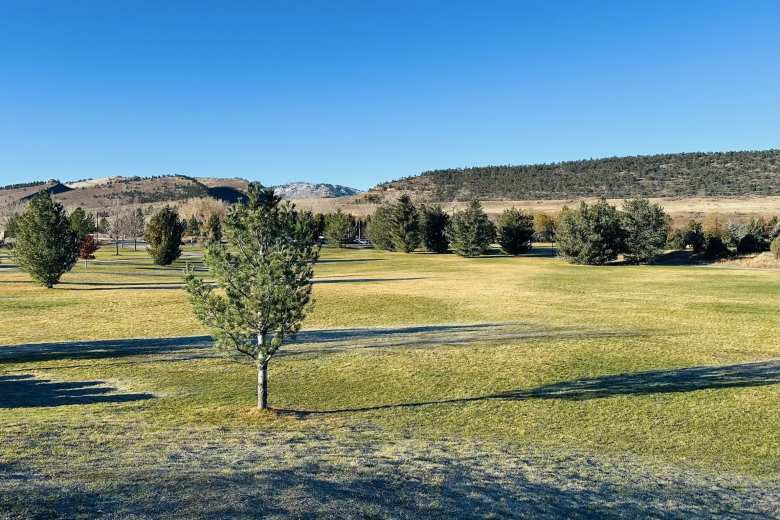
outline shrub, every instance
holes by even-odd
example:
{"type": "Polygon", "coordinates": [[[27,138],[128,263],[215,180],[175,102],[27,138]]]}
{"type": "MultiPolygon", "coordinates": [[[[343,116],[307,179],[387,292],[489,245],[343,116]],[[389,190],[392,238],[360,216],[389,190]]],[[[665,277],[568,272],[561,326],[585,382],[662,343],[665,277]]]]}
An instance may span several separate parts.
{"type": "Polygon", "coordinates": [[[691,247],[696,252],[700,252],[704,250],[705,239],[702,224],[694,220],[690,220],[687,226],[683,231],[682,236],[683,243],[685,247],[691,247]]]}
{"type": "Polygon", "coordinates": [[[94,253],[99,247],[97,242],[92,235],[87,235],[82,239],[79,251],[79,258],[84,259],[95,259],[94,253]]]}
{"type": "Polygon", "coordinates": [[[516,255],[529,250],[534,233],[534,220],[532,216],[526,213],[513,207],[504,211],[500,217],[498,227],[498,241],[504,251],[509,254],[516,255]]]}
{"type": "Polygon", "coordinates": [[[622,247],[623,241],[623,231],[621,225],[619,212],[604,199],[592,205],[582,202],[579,208],[574,210],[564,207],[560,215],[556,235],[561,256],[573,263],[599,265],[616,259],[622,247]]]}
{"type": "Polygon", "coordinates": [[[709,233],[705,233],[704,240],[704,245],[703,256],[709,260],[716,260],[722,258],[728,257],[731,253],[719,234],[709,233]]]}
{"type": "Polygon", "coordinates": [[[780,236],[776,236],[772,241],[770,246],[770,250],[773,255],[776,259],[780,259],[780,236]]]}
{"type": "Polygon", "coordinates": [[[394,251],[394,245],[392,240],[390,231],[391,227],[391,207],[387,205],[382,205],[376,209],[368,224],[367,231],[369,237],[375,247],[390,251],[394,251]]]}
{"type": "Polygon", "coordinates": [[[392,207],[391,218],[390,236],[395,249],[409,253],[413,251],[417,248],[420,242],[419,221],[417,210],[414,205],[409,195],[403,194],[392,207]]]}
{"type": "Polygon", "coordinates": [[[180,220],[176,210],[167,205],[153,216],[146,227],[144,237],[148,244],[147,251],[152,257],[154,262],[159,265],[169,265],[181,255],[181,240],[185,231],[186,223],[180,220]]]}
{"type": "Polygon", "coordinates": [[[449,248],[449,242],[446,235],[446,230],[450,221],[449,216],[439,205],[427,206],[423,208],[421,216],[421,233],[423,246],[429,251],[436,253],[447,253],[449,248]]]}
{"type": "Polygon", "coordinates": [[[677,250],[685,248],[684,235],[684,231],[681,229],[671,229],[667,235],[666,246],[667,248],[677,250]]]}
{"type": "Polygon", "coordinates": [[[48,191],[44,190],[34,195],[27,208],[16,223],[16,237],[15,252],[17,261],[21,269],[27,272],[35,281],[49,288],[58,283],[62,275],[71,269],[77,260],[79,240],[77,234],[72,231],[69,221],[61,204],[52,200],[48,191]]]}
{"type": "Polygon", "coordinates": [[[646,263],[651,262],[662,253],[668,237],[670,219],[661,206],[642,198],[638,198],[625,201],[621,214],[621,224],[623,231],[623,251],[626,261],[632,263],[646,263]]]}
{"type": "Polygon", "coordinates": [[[484,212],[479,201],[474,199],[465,210],[456,212],[451,219],[447,232],[447,236],[454,251],[458,254],[465,257],[475,257],[485,252],[495,238],[495,227],[484,212]]]}

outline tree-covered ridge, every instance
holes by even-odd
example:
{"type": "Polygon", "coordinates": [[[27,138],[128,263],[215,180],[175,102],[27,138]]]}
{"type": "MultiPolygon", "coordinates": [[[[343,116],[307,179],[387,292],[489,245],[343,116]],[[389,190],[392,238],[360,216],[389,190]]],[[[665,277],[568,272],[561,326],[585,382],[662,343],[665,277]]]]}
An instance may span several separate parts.
{"type": "Polygon", "coordinates": [[[717,196],[780,195],[780,150],[705,153],[688,153],[604,158],[544,164],[512,166],[508,165],[426,171],[417,176],[379,184],[374,191],[403,190],[421,192],[434,201],[468,200],[472,198],[499,200],[558,199],[605,196],[609,198],[717,196]]]}

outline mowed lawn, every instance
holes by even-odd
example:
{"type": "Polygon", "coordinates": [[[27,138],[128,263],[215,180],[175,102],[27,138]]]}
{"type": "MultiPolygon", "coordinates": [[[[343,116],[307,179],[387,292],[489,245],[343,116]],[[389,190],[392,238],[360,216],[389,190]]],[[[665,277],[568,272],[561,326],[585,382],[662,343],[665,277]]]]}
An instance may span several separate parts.
{"type": "Polygon", "coordinates": [[[255,367],[217,355],[193,315],[181,282],[184,261],[199,262],[199,251],[190,249],[171,269],[153,266],[143,252],[103,250],[86,268],[80,263],[54,290],[38,287],[3,257],[0,274],[0,517],[124,515],[187,517],[205,511],[224,516],[278,515],[401,516],[556,516],[776,514],[780,380],[777,271],[704,266],[573,266],[545,254],[465,259],[456,256],[325,249],[316,270],[315,304],[300,336],[272,360],[269,371],[272,414],[255,412],[255,367]]]}

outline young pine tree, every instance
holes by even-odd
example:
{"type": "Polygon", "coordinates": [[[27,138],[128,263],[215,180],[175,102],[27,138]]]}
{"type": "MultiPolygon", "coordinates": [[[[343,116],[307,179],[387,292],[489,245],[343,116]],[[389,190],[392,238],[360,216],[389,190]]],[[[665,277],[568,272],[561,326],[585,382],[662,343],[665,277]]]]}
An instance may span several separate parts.
{"type": "Polygon", "coordinates": [[[146,228],[144,236],[148,244],[147,251],[153,259],[154,263],[160,265],[169,265],[181,255],[181,240],[185,230],[185,223],[179,219],[177,211],[169,206],[165,206],[151,218],[146,228]]]}
{"type": "Polygon", "coordinates": [[[427,250],[436,253],[447,253],[449,249],[449,242],[446,235],[446,230],[450,221],[449,215],[438,205],[424,207],[421,214],[420,223],[422,243],[427,250]]]}
{"type": "Polygon", "coordinates": [[[495,238],[495,227],[484,212],[479,201],[475,198],[465,210],[456,212],[451,219],[447,234],[452,249],[459,255],[466,257],[476,257],[485,252],[495,238]]]}
{"type": "Polygon", "coordinates": [[[216,241],[218,242],[222,240],[222,227],[220,219],[217,214],[211,214],[208,218],[205,223],[205,232],[207,240],[212,241],[216,241]]]}
{"type": "Polygon", "coordinates": [[[368,223],[367,230],[368,236],[376,248],[391,251],[395,250],[391,234],[391,228],[392,224],[391,219],[392,207],[386,204],[383,204],[377,208],[368,223]]]}
{"type": "Polygon", "coordinates": [[[25,271],[37,282],[49,288],[58,283],[62,275],[70,270],[77,260],[79,249],[79,240],[77,235],[71,228],[70,223],[61,204],[52,200],[49,193],[44,190],[36,194],[31,200],[27,208],[17,221],[15,255],[20,268],[25,271]]]}
{"type": "Polygon", "coordinates": [[[268,408],[268,366],[271,359],[288,337],[299,330],[311,300],[313,265],[319,255],[310,223],[301,217],[290,203],[280,204],[264,193],[268,191],[256,182],[249,185],[249,203],[236,205],[225,218],[224,229],[228,245],[210,240],[205,256],[205,262],[216,285],[204,282],[188,270],[186,282],[196,314],[201,321],[213,330],[218,348],[252,358],[257,367],[257,407],[263,409],[268,408]]]}
{"type": "Polygon", "coordinates": [[[534,221],[533,216],[513,207],[504,211],[499,219],[498,232],[498,241],[504,251],[511,255],[515,255],[526,252],[529,250],[534,233],[534,221]]]}
{"type": "Polygon", "coordinates": [[[624,233],[623,250],[626,261],[630,263],[646,263],[651,262],[662,253],[667,241],[670,225],[670,219],[661,206],[642,198],[625,201],[621,214],[622,228],[624,233]]]}
{"type": "Polygon", "coordinates": [[[420,242],[419,223],[418,212],[411,199],[408,195],[403,194],[392,207],[391,216],[390,237],[393,243],[394,249],[408,253],[413,252],[418,246],[420,242]]]}
{"type": "Polygon", "coordinates": [[[88,214],[80,207],[77,208],[71,212],[68,218],[71,231],[75,233],[79,241],[82,241],[88,235],[95,232],[97,228],[93,214],[88,214]]]}
{"type": "Polygon", "coordinates": [[[348,235],[350,225],[349,220],[349,216],[345,214],[339,209],[336,213],[327,214],[325,222],[325,230],[324,234],[328,242],[339,247],[343,247],[348,235]]]}

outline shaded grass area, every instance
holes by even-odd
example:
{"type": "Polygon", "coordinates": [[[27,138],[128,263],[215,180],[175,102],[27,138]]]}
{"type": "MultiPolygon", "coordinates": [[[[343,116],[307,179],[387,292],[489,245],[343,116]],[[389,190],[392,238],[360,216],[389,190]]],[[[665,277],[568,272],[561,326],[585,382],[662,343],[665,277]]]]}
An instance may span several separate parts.
{"type": "Polygon", "coordinates": [[[271,515],[432,516],[678,516],[766,514],[778,505],[771,497],[778,461],[778,288],[776,273],[689,266],[572,267],[549,257],[497,257],[472,260],[446,256],[327,250],[316,269],[315,307],[301,334],[270,363],[272,414],[253,414],[255,367],[219,356],[192,315],[185,293],[179,289],[184,261],[171,269],[155,269],[141,253],[116,258],[101,250],[98,263],[78,267],[54,290],[39,289],[18,272],[0,272],[0,323],[0,369],[0,507],[23,517],[51,511],[66,517],[96,511],[154,516],[157,509],[184,518],[204,502],[215,515],[246,515],[255,509],[271,515]],[[265,495],[270,488],[283,489],[278,501],[265,495]]]}

